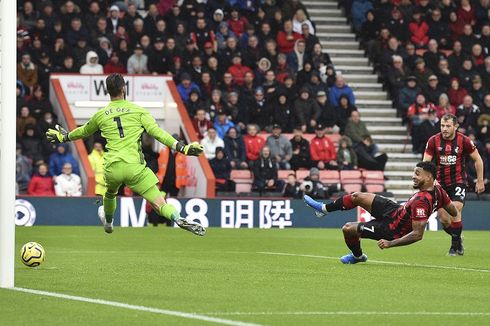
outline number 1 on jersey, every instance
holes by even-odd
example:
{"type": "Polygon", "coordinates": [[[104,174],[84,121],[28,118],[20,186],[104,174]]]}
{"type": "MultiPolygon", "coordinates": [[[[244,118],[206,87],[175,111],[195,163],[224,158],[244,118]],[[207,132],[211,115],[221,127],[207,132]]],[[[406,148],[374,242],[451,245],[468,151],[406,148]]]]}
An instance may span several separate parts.
{"type": "Polygon", "coordinates": [[[118,131],[119,129],[119,134],[120,138],[124,138],[125,134],[124,136],[124,131],[122,126],[120,117],[115,117],[113,120],[117,123],[118,131]]]}

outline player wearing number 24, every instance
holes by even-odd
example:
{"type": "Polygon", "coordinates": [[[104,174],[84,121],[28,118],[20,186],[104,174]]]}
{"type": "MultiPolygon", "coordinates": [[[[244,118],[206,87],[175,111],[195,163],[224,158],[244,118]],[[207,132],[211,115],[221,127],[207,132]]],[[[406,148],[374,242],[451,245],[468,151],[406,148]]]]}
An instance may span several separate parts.
{"type": "Polygon", "coordinates": [[[106,232],[113,233],[113,216],[116,209],[116,197],[119,188],[123,183],[146,199],[157,213],[164,217],[173,221],[180,227],[197,235],[204,236],[206,230],[198,223],[181,217],[174,206],[166,202],[164,195],[157,188],[158,179],[152,171],[147,167],[142,153],[140,140],[141,134],[145,131],[163,144],[181,153],[191,156],[200,156],[204,148],[196,142],[189,144],[177,140],[168,133],[160,129],[148,110],[126,100],[126,90],[124,78],[121,74],[111,74],[106,79],[106,85],[111,101],[106,107],[97,111],[86,124],[69,132],[58,125],[53,129],[49,129],[46,133],[47,139],[52,142],[61,143],[85,138],[100,130],[107,143],[106,147],[107,151],[104,157],[104,177],[106,181],[107,190],[103,198],[103,206],[99,207],[98,214],[106,232]]]}
{"type": "Polygon", "coordinates": [[[359,206],[368,211],[375,218],[368,222],[354,222],[346,223],[342,228],[346,245],[352,252],[340,258],[341,262],[345,264],[353,264],[367,261],[367,257],[361,249],[360,238],[366,238],[376,240],[379,248],[384,249],[399,246],[409,245],[422,239],[429,216],[438,209],[442,208],[452,216],[457,216],[457,210],[448,195],[440,185],[435,185],[434,182],[438,168],[431,162],[419,162],[416,166],[412,176],[413,188],[419,190],[405,203],[401,205],[382,196],[369,193],[360,193],[356,192],[342,197],[330,203],[326,204],[316,201],[305,194],[304,200],[307,205],[315,210],[315,214],[320,217],[337,210],[349,210],[359,206]]]}

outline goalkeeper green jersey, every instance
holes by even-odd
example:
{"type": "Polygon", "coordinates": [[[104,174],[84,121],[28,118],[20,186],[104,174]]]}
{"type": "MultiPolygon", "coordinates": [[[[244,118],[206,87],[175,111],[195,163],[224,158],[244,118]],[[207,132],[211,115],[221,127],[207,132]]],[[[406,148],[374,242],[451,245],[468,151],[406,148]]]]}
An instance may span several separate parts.
{"type": "Polygon", "coordinates": [[[145,109],[126,100],[113,100],[104,108],[102,108],[84,125],[71,131],[68,136],[72,141],[90,136],[98,130],[100,130],[102,135],[107,141],[106,149],[107,153],[104,157],[104,163],[106,167],[115,162],[137,163],[141,164],[145,164],[141,147],[141,134],[145,131],[160,142],[171,148],[177,140],[168,133],[160,129],[152,115],[145,109]]]}

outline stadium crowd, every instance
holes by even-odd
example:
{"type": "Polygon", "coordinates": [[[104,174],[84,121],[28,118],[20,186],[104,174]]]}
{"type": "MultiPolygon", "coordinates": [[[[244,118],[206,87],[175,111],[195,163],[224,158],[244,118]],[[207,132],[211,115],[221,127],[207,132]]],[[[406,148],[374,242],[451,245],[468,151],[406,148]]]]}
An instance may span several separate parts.
{"type": "MultiPolygon", "coordinates": [[[[52,146],[42,137],[47,129],[56,125],[56,117],[49,102],[49,75],[53,72],[92,74],[107,73],[154,74],[171,74],[218,181],[218,190],[232,191],[235,186],[229,175],[233,169],[252,170],[254,177],[253,188],[259,191],[287,191],[297,182],[278,180],[278,170],[311,169],[309,179],[315,179],[320,170],[370,169],[383,170],[388,157],[379,151],[355,106],[355,95],[342,75],[338,73],[315,34],[315,22],[310,20],[307,8],[298,0],[151,0],[139,1],[42,0],[38,1],[18,1],[17,56],[18,65],[17,100],[17,180],[20,193],[73,196],[80,194],[78,164],[66,146],[52,146]]],[[[409,0],[389,1],[346,0],[338,3],[345,8],[370,58],[389,91],[400,115],[410,126],[415,152],[421,152],[426,138],[436,131],[438,118],[445,112],[458,113],[462,131],[473,136],[483,154],[490,151],[490,140],[487,135],[490,116],[489,78],[490,74],[488,7],[486,0],[471,5],[464,0],[457,6],[450,1],[413,3],[409,0]]],[[[90,162],[100,180],[103,149],[100,143],[93,150],[90,162]]],[[[144,156],[158,167],[157,157],[148,150],[144,156]]],[[[97,182],[98,192],[103,192],[103,180],[97,182]]],[[[328,196],[328,190],[318,197],[328,196]]]]}

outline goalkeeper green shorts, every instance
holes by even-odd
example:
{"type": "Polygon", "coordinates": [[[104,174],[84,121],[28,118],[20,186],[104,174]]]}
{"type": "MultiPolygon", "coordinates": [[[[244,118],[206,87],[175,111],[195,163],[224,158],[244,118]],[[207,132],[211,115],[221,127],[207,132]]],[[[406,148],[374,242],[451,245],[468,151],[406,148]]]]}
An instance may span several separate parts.
{"type": "Polygon", "coordinates": [[[158,179],[153,171],[143,164],[130,164],[123,162],[115,162],[104,168],[104,175],[107,188],[107,193],[116,194],[120,186],[124,184],[130,188],[134,192],[139,194],[143,193],[158,183],[158,179]]]}

